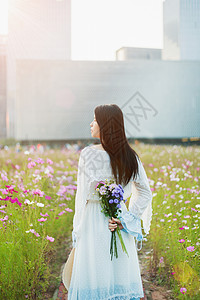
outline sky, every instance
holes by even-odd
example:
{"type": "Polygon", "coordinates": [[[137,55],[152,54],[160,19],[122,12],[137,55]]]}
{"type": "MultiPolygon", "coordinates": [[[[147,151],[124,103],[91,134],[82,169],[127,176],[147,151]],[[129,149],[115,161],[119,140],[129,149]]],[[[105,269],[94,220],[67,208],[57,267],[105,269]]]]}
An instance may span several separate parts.
{"type": "MultiPolygon", "coordinates": [[[[71,0],[71,60],[115,60],[116,50],[122,47],[135,47],[156,48],[161,49],[163,46],[163,14],[162,10],[163,0],[71,0]]],[[[7,27],[7,0],[0,0],[0,34],[6,34],[8,30],[7,27]]]]}
{"type": "Polygon", "coordinates": [[[163,0],[80,0],[72,0],[72,59],[77,60],[115,60],[115,51],[122,47],[135,47],[156,48],[160,49],[163,48],[163,9],[162,11],[163,0]]]}

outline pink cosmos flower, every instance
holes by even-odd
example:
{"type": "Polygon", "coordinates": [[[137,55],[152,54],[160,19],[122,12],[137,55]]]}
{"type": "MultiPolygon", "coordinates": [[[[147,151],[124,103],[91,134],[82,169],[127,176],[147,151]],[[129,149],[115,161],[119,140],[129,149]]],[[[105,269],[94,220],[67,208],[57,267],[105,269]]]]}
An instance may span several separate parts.
{"type": "Polygon", "coordinates": [[[45,193],[38,189],[34,189],[36,190],[32,190],[32,194],[34,195],[38,195],[37,194],[41,197],[43,197],[44,194],[45,193]]]}
{"type": "Polygon", "coordinates": [[[34,160],[39,164],[43,164],[44,162],[44,160],[40,158],[36,159],[38,160],[34,160]]]}
{"type": "Polygon", "coordinates": [[[0,206],[0,209],[6,208],[7,206],[7,204],[5,205],[0,206]]]}
{"type": "Polygon", "coordinates": [[[41,213],[39,214],[44,217],[50,216],[48,214],[48,213],[43,214],[41,213]]]}
{"type": "Polygon", "coordinates": [[[41,236],[39,234],[39,233],[34,232],[36,233],[33,234],[37,237],[41,236]]]}
{"type": "Polygon", "coordinates": [[[15,199],[10,199],[11,204],[12,203],[16,203],[15,202],[21,207],[22,205],[23,204],[19,202],[18,198],[13,198],[15,199]]]}
{"type": "Polygon", "coordinates": [[[180,288],[180,292],[183,294],[186,294],[184,293],[188,290],[187,289],[183,287],[184,288],[180,288]]]}
{"type": "Polygon", "coordinates": [[[199,211],[194,208],[192,208],[190,209],[196,212],[197,212],[199,211]]]}
{"type": "Polygon", "coordinates": [[[28,163],[27,167],[30,169],[36,166],[35,162],[32,161],[28,163]]]}
{"type": "Polygon", "coordinates": [[[8,220],[8,215],[4,216],[6,217],[0,219],[0,221],[4,221],[8,220]]]}
{"type": "Polygon", "coordinates": [[[19,191],[14,190],[14,187],[16,186],[12,185],[4,185],[8,188],[5,190],[9,191],[9,193],[13,194],[13,192],[19,193],[17,192],[19,191]]]}
{"type": "Polygon", "coordinates": [[[7,176],[2,173],[1,174],[2,180],[4,181],[8,181],[8,180],[7,176]]]}
{"type": "Polygon", "coordinates": [[[48,175],[47,173],[47,177],[52,178],[53,178],[53,175],[49,173],[48,175]]]}
{"type": "Polygon", "coordinates": [[[5,189],[0,189],[0,191],[1,191],[3,195],[8,194],[8,191],[4,188],[5,189]]]}
{"type": "Polygon", "coordinates": [[[69,212],[73,212],[73,210],[69,208],[64,209],[69,212]]]}
{"type": "Polygon", "coordinates": [[[65,213],[65,211],[63,211],[57,214],[60,216],[65,213]]]}
{"type": "Polygon", "coordinates": [[[188,249],[187,250],[191,252],[194,251],[194,246],[190,246],[186,248],[188,249]]]}
{"type": "Polygon", "coordinates": [[[46,239],[50,241],[51,242],[55,241],[54,240],[54,238],[47,235],[46,239]]]}
{"type": "Polygon", "coordinates": [[[159,262],[162,263],[163,263],[164,259],[165,258],[161,257],[159,262]]]}
{"type": "Polygon", "coordinates": [[[186,200],[185,203],[190,203],[192,201],[186,200]]]}
{"type": "Polygon", "coordinates": [[[46,219],[42,218],[37,220],[40,222],[44,222],[48,219],[46,217],[46,219]]]}
{"type": "Polygon", "coordinates": [[[184,239],[180,239],[179,242],[182,243],[186,241],[184,239]]]}
{"type": "Polygon", "coordinates": [[[181,227],[178,229],[183,230],[184,230],[184,227],[181,227]]]}
{"type": "Polygon", "coordinates": [[[48,164],[49,163],[51,166],[53,163],[53,161],[52,160],[47,158],[46,160],[48,164]]]}
{"type": "Polygon", "coordinates": [[[45,199],[50,200],[51,198],[51,197],[46,195],[45,198],[45,199]]]}

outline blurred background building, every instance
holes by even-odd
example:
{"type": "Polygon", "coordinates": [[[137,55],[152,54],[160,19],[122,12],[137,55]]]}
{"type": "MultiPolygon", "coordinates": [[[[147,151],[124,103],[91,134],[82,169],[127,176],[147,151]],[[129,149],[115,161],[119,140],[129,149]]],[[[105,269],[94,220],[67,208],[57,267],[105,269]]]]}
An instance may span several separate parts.
{"type": "Polygon", "coordinates": [[[17,109],[16,138],[24,140],[37,139],[41,140],[90,138],[90,124],[93,119],[94,109],[98,104],[115,103],[123,110],[127,137],[148,138],[175,138],[195,136],[199,136],[200,130],[199,106],[200,86],[200,62],[169,61],[155,60],[138,60],[129,61],[44,61],[22,60],[17,62],[17,72],[18,76],[17,87],[17,109]]]}
{"type": "Polygon", "coordinates": [[[162,58],[165,60],[200,60],[200,0],[165,0],[163,4],[163,15],[164,37],[164,42],[162,54],[163,54],[162,58]]]}
{"type": "Polygon", "coordinates": [[[71,56],[71,0],[64,0],[60,1],[52,0],[9,0],[8,27],[8,35],[7,68],[7,104],[8,118],[7,137],[15,137],[16,124],[18,116],[15,114],[16,110],[16,62],[18,59],[47,60],[69,60],[71,56]]]}
{"type": "Polygon", "coordinates": [[[121,61],[125,60],[144,59],[150,59],[152,60],[157,59],[161,60],[162,53],[161,49],[144,48],[128,47],[122,47],[116,51],[116,60],[120,60],[121,61]]]}
{"type": "Polygon", "coordinates": [[[7,53],[7,36],[3,35],[0,35],[0,138],[6,138],[6,113],[7,93],[7,82],[6,84],[7,78],[7,69],[6,65],[7,53]]]}
{"type": "Polygon", "coordinates": [[[163,23],[164,49],[129,47],[122,47],[116,51],[116,61],[71,61],[71,0],[10,0],[8,26],[9,30],[7,47],[1,41],[0,56],[0,62],[3,67],[0,70],[0,75],[4,80],[0,91],[1,117],[1,135],[23,141],[76,140],[91,138],[90,129],[90,124],[93,118],[94,108],[100,104],[115,103],[123,110],[127,137],[158,139],[192,137],[200,137],[200,63],[199,32],[200,28],[199,7],[200,0],[167,0],[163,2],[163,23]],[[7,60],[7,71],[4,65],[7,60]]]}

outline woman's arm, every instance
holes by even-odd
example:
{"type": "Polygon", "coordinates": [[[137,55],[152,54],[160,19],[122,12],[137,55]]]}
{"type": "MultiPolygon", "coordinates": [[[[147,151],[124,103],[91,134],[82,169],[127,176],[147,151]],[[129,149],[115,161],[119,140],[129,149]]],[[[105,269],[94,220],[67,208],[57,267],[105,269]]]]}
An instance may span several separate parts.
{"type": "MultiPolygon", "coordinates": [[[[129,204],[128,210],[124,211],[119,215],[119,220],[121,221],[121,225],[122,230],[136,237],[137,241],[143,240],[142,230],[141,223],[141,219],[143,219],[143,225],[146,233],[148,233],[149,228],[151,220],[151,211],[152,193],[149,184],[147,176],[141,161],[138,159],[138,167],[139,167],[138,171],[139,171],[136,177],[132,182],[132,194],[130,199],[129,204]]],[[[113,230],[113,221],[109,221],[109,228],[113,230]]],[[[120,224],[119,222],[116,223],[120,224]]]]}
{"type": "Polygon", "coordinates": [[[77,189],[75,197],[75,213],[73,219],[73,224],[72,239],[73,247],[76,247],[77,242],[78,232],[79,231],[82,209],[82,205],[84,202],[84,198],[83,200],[84,195],[85,179],[84,173],[85,171],[84,166],[85,168],[85,162],[83,158],[83,150],[81,150],[78,163],[77,180],[77,189]]]}

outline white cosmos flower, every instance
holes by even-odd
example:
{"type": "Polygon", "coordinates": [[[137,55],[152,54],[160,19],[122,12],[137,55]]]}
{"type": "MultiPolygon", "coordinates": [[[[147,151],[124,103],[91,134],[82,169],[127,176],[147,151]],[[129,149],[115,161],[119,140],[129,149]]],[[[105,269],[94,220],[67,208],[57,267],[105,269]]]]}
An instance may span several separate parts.
{"type": "Polygon", "coordinates": [[[42,203],[37,203],[36,205],[39,207],[44,207],[44,204],[42,203]]]}
{"type": "Polygon", "coordinates": [[[34,203],[34,201],[29,202],[31,201],[27,199],[25,199],[24,204],[29,204],[29,205],[34,203]]]}
{"type": "Polygon", "coordinates": [[[50,172],[50,171],[47,167],[44,172],[45,174],[49,174],[50,172]]]}

